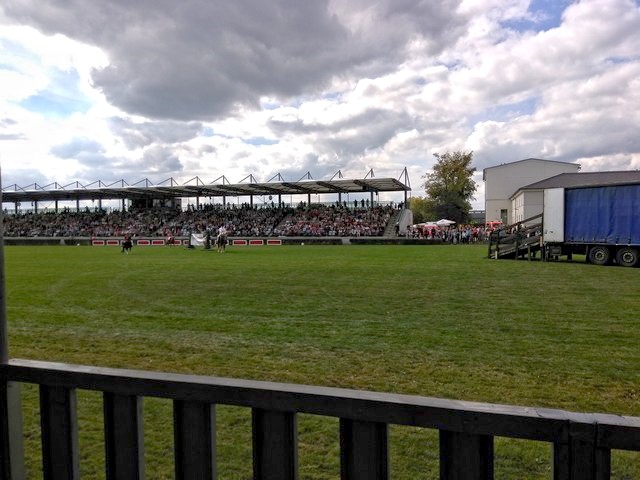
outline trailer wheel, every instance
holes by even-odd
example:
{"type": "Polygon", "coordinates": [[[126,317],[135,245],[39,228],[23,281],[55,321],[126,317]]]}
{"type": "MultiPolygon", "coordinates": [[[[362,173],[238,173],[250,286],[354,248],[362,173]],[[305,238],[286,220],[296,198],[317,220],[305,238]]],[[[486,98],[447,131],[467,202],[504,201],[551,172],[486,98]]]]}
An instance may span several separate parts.
{"type": "Polygon", "coordinates": [[[619,249],[616,255],[616,260],[618,264],[627,267],[633,267],[637,265],[639,259],[637,250],[630,247],[626,247],[619,249]]]}
{"type": "Polygon", "coordinates": [[[592,247],[589,251],[589,259],[591,263],[598,265],[605,265],[609,262],[610,258],[610,252],[608,247],[600,245],[597,245],[592,247]]]}

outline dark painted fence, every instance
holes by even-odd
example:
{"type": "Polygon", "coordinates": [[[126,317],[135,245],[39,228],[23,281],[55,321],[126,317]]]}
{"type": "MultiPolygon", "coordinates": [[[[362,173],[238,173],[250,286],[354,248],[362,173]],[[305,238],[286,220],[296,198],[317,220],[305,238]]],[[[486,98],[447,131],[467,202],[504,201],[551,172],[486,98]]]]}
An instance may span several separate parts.
{"type": "Polygon", "coordinates": [[[610,478],[611,449],[640,451],[640,418],[598,414],[581,414],[557,410],[500,405],[322,387],[93,367],[25,360],[11,360],[0,368],[2,393],[2,444],[0,449],[1,479],[20,477],[19,429],[11,425],[11,414],[17,408],[8,392],[19,383],[39,384],[42,434],[43,470],[45,479],[73,480],[78,478],[78,448],[75,397],[76,388],[103,392],[106,472],[108,480],[144,479],[141,409],[144,396],[173,399],[174,457],[176,479],[216,479],[215,404],[245,406],[252,410],[254,479],[298,479],[296,414],[305,413],[339,418],[341,478],[353,480],[389,479],[388,442],[388,424],[394,424],[436,429],[440,432],[440,478],[444,480],[484,480],[493,478],[493,438],[498,436],[549,442],[553,453],[553,478],[557,480],[601,480],[610,478]],[[9,473],[13,463],[14,477],[9,473]]]}

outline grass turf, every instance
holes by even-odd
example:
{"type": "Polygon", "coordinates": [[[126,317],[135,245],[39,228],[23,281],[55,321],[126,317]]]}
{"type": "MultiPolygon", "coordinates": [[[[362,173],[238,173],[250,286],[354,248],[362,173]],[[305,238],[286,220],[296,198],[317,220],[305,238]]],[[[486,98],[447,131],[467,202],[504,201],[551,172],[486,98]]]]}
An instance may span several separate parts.
{"type": "MultiPolygon", "coordinates": [[[[640,330],[638,326],[640,269],[557,263],[487,260],[485,246],[312,246],[236,247],[224,254],[198,249],[142,247],[125,256],[115,247],[5,247],[11,357],[333,386],[523,405],[640,415],[640,330]]],[[[325,479],[339,477],[337,421],[305,415],[299,421],[301,478],[325,479]]],[[[219,406],[219,479],[251,479],[250,412],[246,409],[219,406]]],[[[433,432],[394,426],[391,431],[392,478],[437,478],[437,435],[433,432]]],[[[168,402],[148,398],[144,406],[148,478],[171,478],[171,410],[168,402]]],[[[498,439],[496,446],[496,478],[549,478],[550,456],[547,444],[498,439]]],[[[100,409],[93,393],[80,395],[81,467],[85,478],[102,478],[100,409]]],[[[39,461],[35,390],[25,389],[26,428],[30,471],[35,472],[39,461]]],[[[639,455],[615,452],[613,479],[640,478],[639,455]]]]}

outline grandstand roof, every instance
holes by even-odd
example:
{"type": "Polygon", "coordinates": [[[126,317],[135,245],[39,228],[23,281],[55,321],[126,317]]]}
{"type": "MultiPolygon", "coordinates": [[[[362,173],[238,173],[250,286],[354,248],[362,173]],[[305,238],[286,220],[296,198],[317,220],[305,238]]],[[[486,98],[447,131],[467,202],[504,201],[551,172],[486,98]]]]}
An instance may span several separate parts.
{"type": "Polygon", "coordinates": [[[252,182],[231,184],[222,176],[222,182],[206,184],[197,177],[183,184],[179,184],[172,178],[155,185],[146,178],[132,185],[122,180],[109,184],[99,181],[86,185],[76,182],[63,186],[56,183],[44,186],[33,184],[22,188],[15,184],[2,189],[2,202],[32,202],[49,201],[104,200],[158,198],[181,198],[231,196],[286,195],[407,191],[411,190],[410,186],[394,178],[378,178],[322,180],[302,180],[294,182],[279,181],[262,183],[252,182]]]}

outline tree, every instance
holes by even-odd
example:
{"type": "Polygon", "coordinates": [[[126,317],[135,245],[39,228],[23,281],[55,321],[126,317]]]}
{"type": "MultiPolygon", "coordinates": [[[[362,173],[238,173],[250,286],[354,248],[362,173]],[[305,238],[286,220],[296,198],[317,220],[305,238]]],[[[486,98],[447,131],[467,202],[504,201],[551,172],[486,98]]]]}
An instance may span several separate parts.
{"type": "Polygon", "coordinates": [[[434,154],[437,160],[431,173],[427,174],[422,177],[425,181],[423,185],[427,196],[426,201],[431,203],[433,207],[433,212],[437,218],[447,218],[458,223],[466,223],[469,219],[469,213],[471,209],[471,200],[477,188],[472,178],[475,168],[471,166],[474,152],[465,152],[457,151],[440,154],[434,154]]]}
{"type": "Polygon", "coordinates": [[[433,220],[435,219],[435,217],[433,201],[425,198],[416,196],[409,199],[409,206],[413,214],[413,223],[421,223],[433,220]]]}

